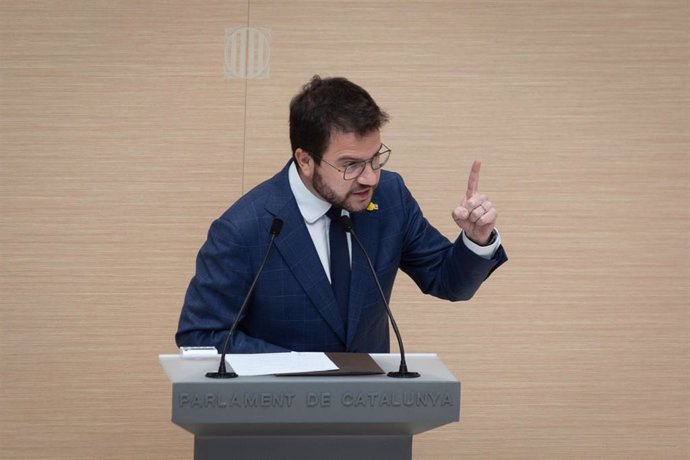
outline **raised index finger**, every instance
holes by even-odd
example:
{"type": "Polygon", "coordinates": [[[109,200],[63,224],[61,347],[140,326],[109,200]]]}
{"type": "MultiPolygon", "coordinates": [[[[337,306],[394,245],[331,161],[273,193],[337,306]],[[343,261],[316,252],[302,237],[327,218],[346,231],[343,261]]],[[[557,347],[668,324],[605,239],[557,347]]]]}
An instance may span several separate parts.
{"type": "Polygon", "coordinates": [[[481,160],[474,160],[470,173],[468,181],[468,186],[466,194],[466,197],[469,198],[476,194],[478,189],[479,178],[479,174],[481,166],[481,160]]]}

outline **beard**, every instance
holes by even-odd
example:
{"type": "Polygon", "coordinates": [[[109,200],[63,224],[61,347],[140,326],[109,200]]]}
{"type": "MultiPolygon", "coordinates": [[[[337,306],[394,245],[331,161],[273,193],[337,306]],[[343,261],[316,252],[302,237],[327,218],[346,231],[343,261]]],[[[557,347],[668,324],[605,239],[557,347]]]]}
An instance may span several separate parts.
{"type": "MultiPolygon", "coordinates": [[[[353,203],[348,203],[348,200],[352,197],[354,193],[361,192],[369,189],[373,190],[375,187],[362,187],[358,190],[354,190],[350,189],[344,196],[340,196],[331,188],[327,185],[320,174],[317,168],[314,172],[312,183],[313,187],[321,197],[332,205],[346,210],[351,213],[363,211],[368,206],[369,202],[364,203],[356,207],[353,203]]],[[[356,184],[356,179],[352,182],[356,184]]]]}

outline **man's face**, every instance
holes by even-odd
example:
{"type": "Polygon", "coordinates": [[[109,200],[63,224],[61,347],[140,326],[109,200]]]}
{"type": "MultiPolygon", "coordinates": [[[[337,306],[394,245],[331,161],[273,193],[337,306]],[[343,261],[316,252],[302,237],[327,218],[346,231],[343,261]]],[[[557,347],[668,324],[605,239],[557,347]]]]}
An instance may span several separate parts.
{"type": "Polygon", "coordinates": [[[364,211],[370,202],[380,177],[380,170],[373,170],[368,162],[360,176],[352,180],[345,180],[342,173],[334,168],[338,168],[342,171],[350,164],[354,162],[370,160],[379,150],[381,146],[380,134],[377,130],[364,136],[359,136],[353,133],[336,133],[331,136],[331,140],[320,165],[316,165],[312,159],[309,177],[304,177],[305,185],[313,192],[332,204],[352,212],[364,211]]]}

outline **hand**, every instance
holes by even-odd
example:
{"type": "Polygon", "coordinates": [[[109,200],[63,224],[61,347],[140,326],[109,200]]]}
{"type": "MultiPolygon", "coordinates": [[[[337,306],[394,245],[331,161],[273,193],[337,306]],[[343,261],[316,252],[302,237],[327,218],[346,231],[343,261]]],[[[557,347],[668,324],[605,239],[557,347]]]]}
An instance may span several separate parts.
{"type": "Polygon", "coordinates": [[[461,205],[453,210],[452,215],[453,219],[456,223],[465,233],[468,238],[479,245],[486,245],[489,240],[497,219],[497,212],[493,205],[486,195],[477,193],[481,160],[474,160],[468,180],[468,186],[466,194],[461,205]]]}

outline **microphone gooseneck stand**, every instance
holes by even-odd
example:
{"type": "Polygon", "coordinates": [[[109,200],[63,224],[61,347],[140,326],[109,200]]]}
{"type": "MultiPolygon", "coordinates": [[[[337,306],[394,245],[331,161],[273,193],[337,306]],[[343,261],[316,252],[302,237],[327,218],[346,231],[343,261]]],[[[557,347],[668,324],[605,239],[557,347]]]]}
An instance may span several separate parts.
{"type": "Polygon", "coordinates": [[[271,237],[266,253],[249,289],[241,307],[229,331],[223,346],[219,367],[217,372],[209,372],[204,375],[208,378],[219,379],[229,379],[239,377],[236,373],[227,371],[225,359],[230,339],[237,327],[246,309],[259,277],[262,272],[271,251],[275,239],[282,229],[283,223],[281,219],[275,218],[272,222],[270,231],[271,237]]]}
{"type": "Polygon", "coordinates": [[[400,352],[400,364],[398,372],[389,372],[387,377],[398,378],[416,378],[421,376],[418,372],[409,371],[406,363],[404,347],[401,335],[396,322],[393,316],[377,275],[371,260],[368,254],[353,228],[351,220],[348,216],[340,216],[340,223],[344,226],[346,231],[350,233],[362,251],[372,273],[385,307],[396,336],[400,352]]]}

